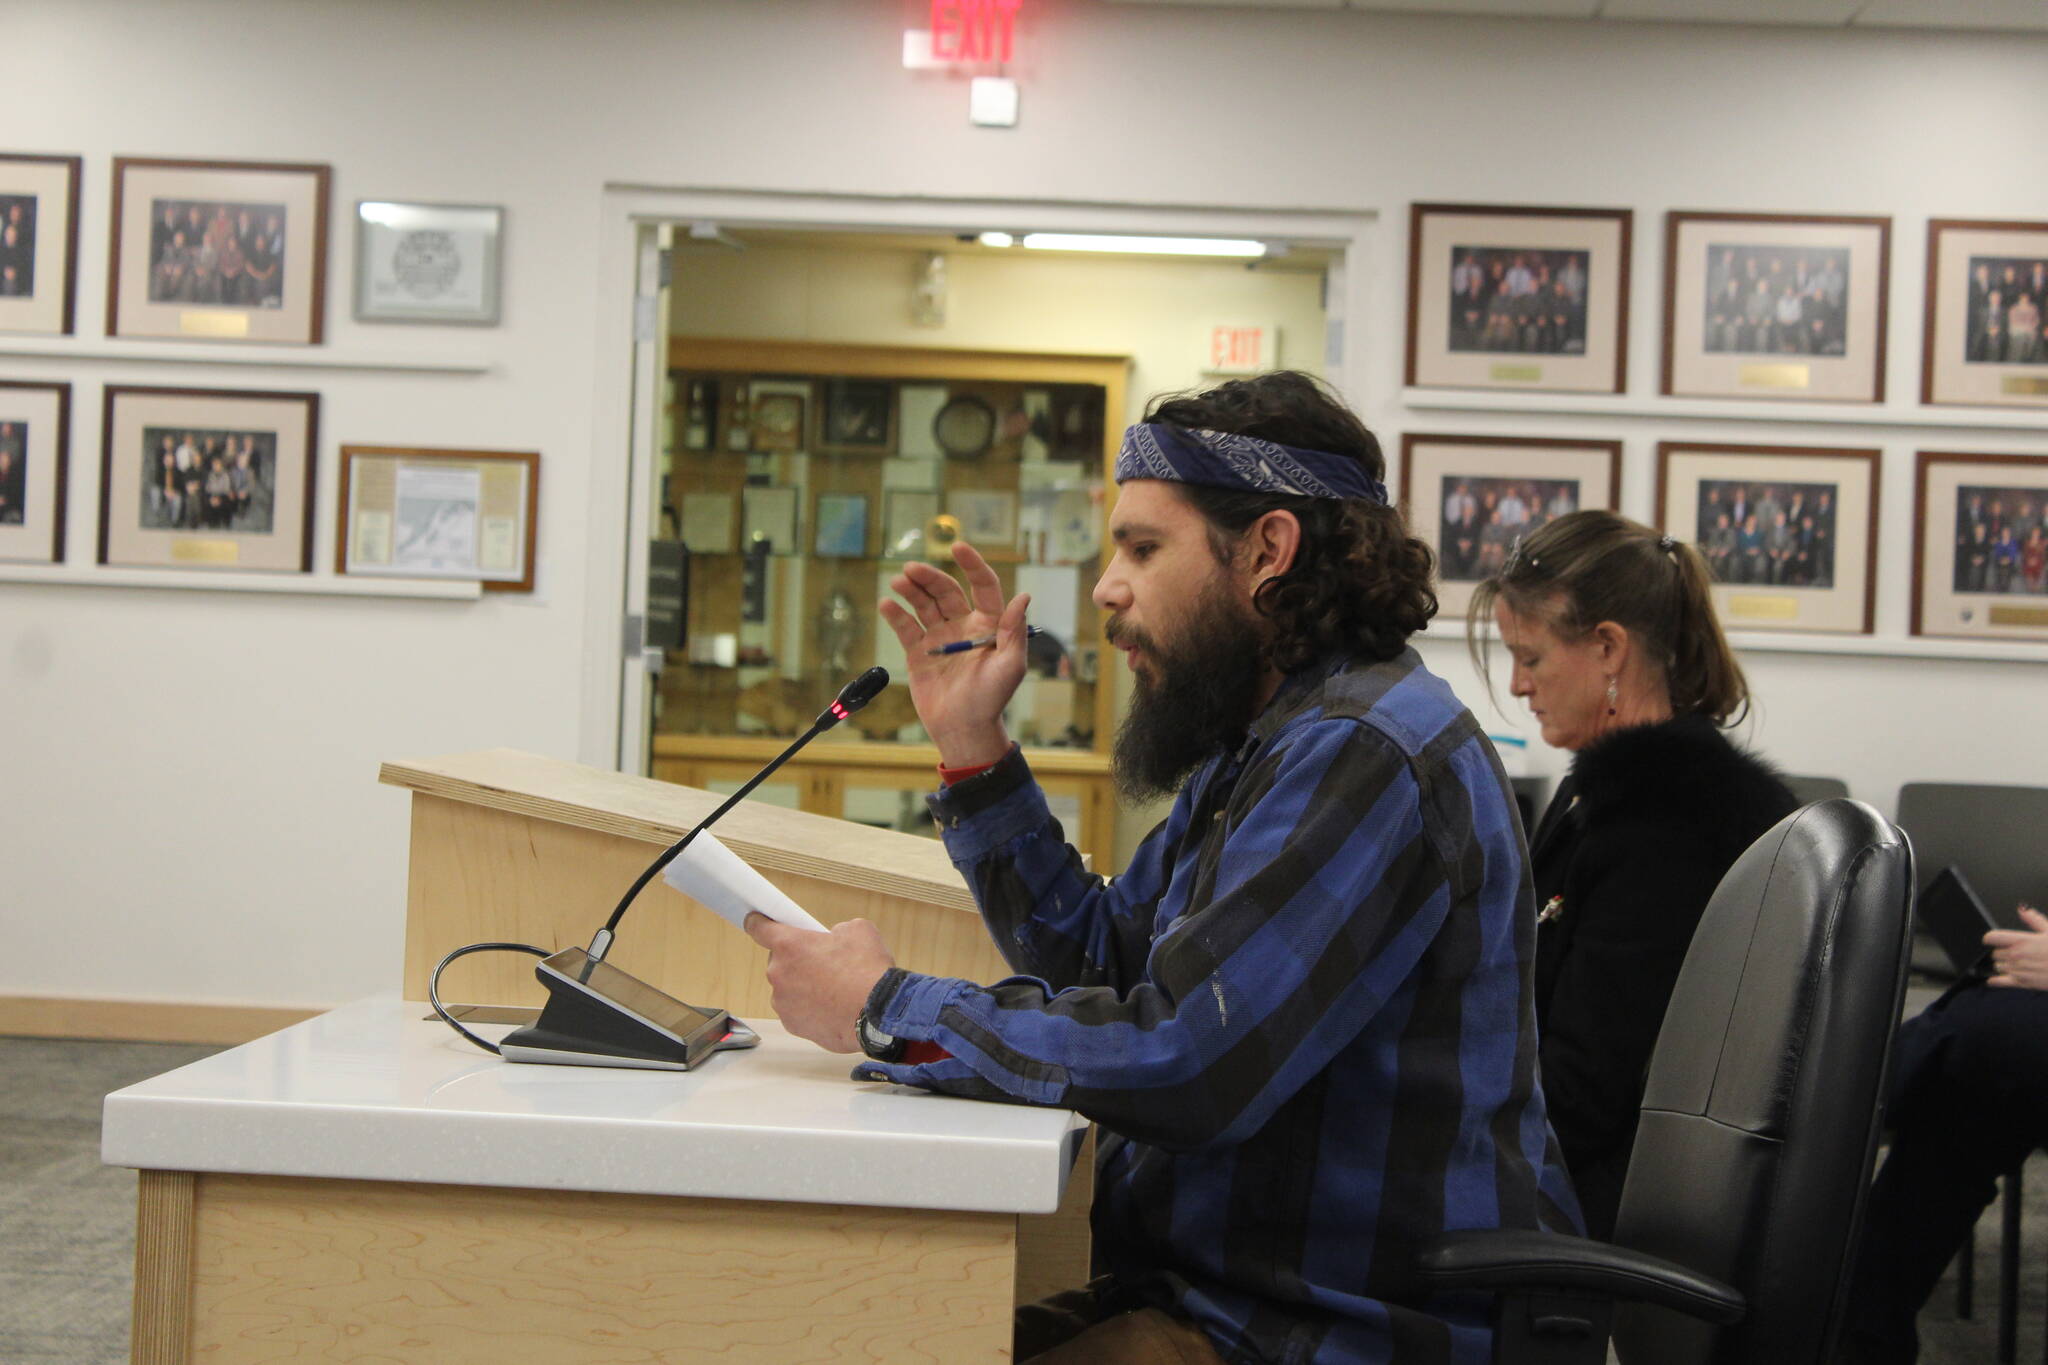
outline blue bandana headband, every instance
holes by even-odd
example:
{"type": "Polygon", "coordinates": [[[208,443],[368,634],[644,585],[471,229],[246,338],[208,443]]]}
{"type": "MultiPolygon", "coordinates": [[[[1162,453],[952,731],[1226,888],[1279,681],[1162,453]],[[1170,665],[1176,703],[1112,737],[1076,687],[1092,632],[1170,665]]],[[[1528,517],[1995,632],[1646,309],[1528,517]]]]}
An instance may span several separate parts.
{"type": "Polygon", "coordinates": [[[1385,485],[1368,477],[1357,459],[1289,446],[1250,436],[1162,424],[1138,424],[1126,428],[1113,473],[1119,483],[1132,479],[1153,479],[1315,498],[1360,498],[1387,505],[1385,485]]]}

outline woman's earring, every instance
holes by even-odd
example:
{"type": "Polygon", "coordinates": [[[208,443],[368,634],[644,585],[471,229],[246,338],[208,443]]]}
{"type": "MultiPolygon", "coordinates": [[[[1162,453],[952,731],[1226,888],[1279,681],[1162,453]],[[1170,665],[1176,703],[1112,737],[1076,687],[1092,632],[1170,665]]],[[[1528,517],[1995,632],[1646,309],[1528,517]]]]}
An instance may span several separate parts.
{"type": "Polygon", "coordinates": [[[1617,702],[1617,684],[1615,678],[1609,677],[1607,684],[1606,692],[1607,710],[1607,715],[1611,717],[1617,714],[1616,706],[1617,702]]]}

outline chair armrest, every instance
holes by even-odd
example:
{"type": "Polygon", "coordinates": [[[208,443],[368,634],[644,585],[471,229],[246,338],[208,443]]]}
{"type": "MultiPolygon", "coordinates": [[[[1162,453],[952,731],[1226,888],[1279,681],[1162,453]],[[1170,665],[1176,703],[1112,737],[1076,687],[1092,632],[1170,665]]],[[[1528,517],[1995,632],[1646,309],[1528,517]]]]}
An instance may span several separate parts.
{"type": "Polygon", "coordinates": [[[1746,1314],[1746,1301],[1741,1292],[1712,1278],[1660,1258],[1577,1236],[1513,1229],[1478,1229],[1447,1232],[1423,1246],[1416,1263],[1421,1282],[1432,1290],[1565,1291],[1657,1305],[1718,1326],[1738,1321],[1746,1314]]]}

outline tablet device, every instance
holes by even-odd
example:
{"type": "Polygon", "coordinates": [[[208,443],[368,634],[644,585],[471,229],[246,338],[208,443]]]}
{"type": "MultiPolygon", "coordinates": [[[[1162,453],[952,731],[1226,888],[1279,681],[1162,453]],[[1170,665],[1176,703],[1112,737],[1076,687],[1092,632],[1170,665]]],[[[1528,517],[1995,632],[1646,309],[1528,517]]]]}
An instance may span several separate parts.
{"type": "Polygon", "coordinates": [[[1982,942],[1984,934],[1993,929],[2024,929],[2016,910],[1995,916],[1980,899],[1958,867],[1949,864],[1922,890],[1916,903],[1916,915],[1923,926],[1934,936],[1960,976],[1988,976],[1990,951],[1982,942]]]}

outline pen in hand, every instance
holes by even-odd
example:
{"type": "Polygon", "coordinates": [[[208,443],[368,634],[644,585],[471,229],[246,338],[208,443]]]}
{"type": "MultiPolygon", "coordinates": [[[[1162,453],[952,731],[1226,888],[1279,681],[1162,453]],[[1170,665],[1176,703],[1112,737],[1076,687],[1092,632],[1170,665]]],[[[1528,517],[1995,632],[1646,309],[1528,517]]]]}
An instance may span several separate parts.
{"type": "MultiPolygon", "coordinates": [[[[984,636],[955,642],[925,650],[928,656],[938,656],[958,654],[981,648],[992,647],[997,643],[998,637],[995,633],[984,636]]],[[[1027,638],[1036,637],[1042,633],[1041,628],[1036,626],[1027,626],[1025,633],[1027,638]]]]}

